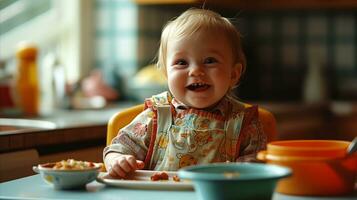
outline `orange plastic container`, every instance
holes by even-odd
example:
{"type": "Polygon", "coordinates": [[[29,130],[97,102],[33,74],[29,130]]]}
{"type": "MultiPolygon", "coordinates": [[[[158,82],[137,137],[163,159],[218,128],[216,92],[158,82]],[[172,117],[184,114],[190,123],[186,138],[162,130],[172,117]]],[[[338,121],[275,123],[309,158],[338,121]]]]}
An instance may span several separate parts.
{"type": "Polygon", "coordinates": [[[276,141],[268,143],[267,150],[258,153],[258,159],[271,164],[275,164],[292,168],[293,174],[291,177],[284,179],[279,182],[276,190],[281,193],[295,195],[326,196],[330,196],[345,195],[353,193],[357,175],[357,153],[347,156],[347,147],[351,143],[347,141],[327,140],[288,140],[284,141],[276,141]]]}

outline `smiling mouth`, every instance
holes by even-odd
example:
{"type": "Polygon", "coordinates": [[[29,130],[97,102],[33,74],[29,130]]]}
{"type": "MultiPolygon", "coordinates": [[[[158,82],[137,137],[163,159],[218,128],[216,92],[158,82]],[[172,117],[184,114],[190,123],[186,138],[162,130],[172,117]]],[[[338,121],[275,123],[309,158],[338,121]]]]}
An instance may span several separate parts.
{"type": "Polygon", "coordinates": [[[202,91],[207,89],[211,86],[210,85],[203,83],[194,83],[189,85],[186,87],[186,88],[191,91],[202,91]]]}

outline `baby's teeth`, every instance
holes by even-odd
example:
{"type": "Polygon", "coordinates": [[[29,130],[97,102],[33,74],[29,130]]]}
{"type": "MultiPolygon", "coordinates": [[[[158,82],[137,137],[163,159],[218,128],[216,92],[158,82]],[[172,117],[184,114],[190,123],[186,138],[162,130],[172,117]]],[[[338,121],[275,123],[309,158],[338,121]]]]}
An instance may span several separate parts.
{"type": "Polygon", "coordinates": [[[201,83],[194,83],[193,86],[203,86],[205,84],[201,83]]]}

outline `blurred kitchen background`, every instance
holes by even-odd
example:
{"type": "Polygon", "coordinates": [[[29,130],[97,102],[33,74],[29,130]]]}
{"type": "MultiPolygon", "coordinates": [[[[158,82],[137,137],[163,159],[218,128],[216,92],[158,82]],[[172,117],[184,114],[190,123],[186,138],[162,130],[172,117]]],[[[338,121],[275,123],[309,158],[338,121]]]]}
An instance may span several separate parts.
{"type": "MultiPolygon", "coordinates": [[[[94,160],[101,160],[101,149],[105,144],[105,133],[106,123],[111,115],[122,108],[143,102],[143,98],[166,89],[164,78],[153,67],[162,28],[166,22],[190,7],[203,7],[214,10],[226,17],[231,18],[241,32],[247,60],[247,70],[236,93],[242,101],[257,104],[270,110],[277,118],[278,126],[278,139],[345,139],[350,140],[357,135],[357,0],[275,0],[271,1],[257,0],[74,0],[0,0],[0,118],[21,118],[54,121],[55,130],[61,127],[67,131],[60,137],[48,136],[41,138],[44,134],[37,130],[36,140],[31,136],[15,137],[4,132],[0,135],[0,152],[9,152],[32,148],[41,156],[63,151],[73,152],[78,149],[96,146],[94,160]],[[38,116],[27,116],[18,108],[14,84],[18,71],[19,60],[16,56],[19,44],[24,41],[29,41],[38,48],[37,67],[40,92],[40,110],[38,116]],[[83,145],[82,136],[70,142],[68,138],[75,138],[72,132],[82,131],[89,127],[86,137],[89,145],[83,145]],[[69,123],[65,119],[76,125],[66,127],[69,123]],[[97,125],[94,130],[90,123],[97,125]],[[79,123],[86,122],[88,126],[79,123]]],[[[56,160],[57,156],[38,161],[56,160]]]]}

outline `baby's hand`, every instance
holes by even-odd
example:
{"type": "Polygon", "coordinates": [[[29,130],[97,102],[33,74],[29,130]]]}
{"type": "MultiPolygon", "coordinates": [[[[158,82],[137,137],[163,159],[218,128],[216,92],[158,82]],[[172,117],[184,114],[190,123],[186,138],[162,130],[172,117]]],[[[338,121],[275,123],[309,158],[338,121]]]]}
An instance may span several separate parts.
{"type": "Polygon", "coordinates": [[[110,166],[108,170],[110,176],[114,177],[125,178],[127,174],[134,171],[138,169],[143,169],[144,167],[144,162],[139,160],[136,160],[134,156],[130,155],[118,155],[120,156],[116,156],[111,162],[110,160],[110,166]]]}

